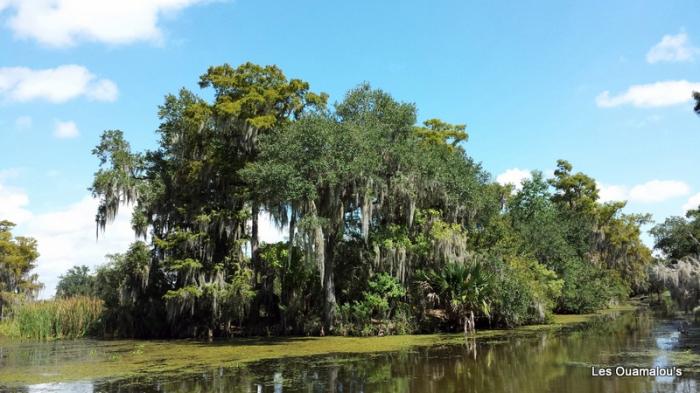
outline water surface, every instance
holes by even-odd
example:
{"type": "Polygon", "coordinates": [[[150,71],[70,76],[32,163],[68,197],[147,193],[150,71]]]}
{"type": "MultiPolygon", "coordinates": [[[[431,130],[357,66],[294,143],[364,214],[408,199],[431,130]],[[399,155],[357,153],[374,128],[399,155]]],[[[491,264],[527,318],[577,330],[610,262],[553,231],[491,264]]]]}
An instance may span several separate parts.
{"type": "MultiPolygon", "coordinates": [[[[469,392],[620,392],[700,392],[700,329],[691,328],[687,335],[679,333],[680,321],[655,319],[649,312],[637,311],[597,319],[587,325],[555,331],[534,329],[458,342],[446,339],[443,344],[412,347],[398,351],[359,353],[345,353],[263,360],[234,367],[214,367],[194,372],[185,366],[180,372],[160,374],[156,372],[114,380],[107,378],[60,383],[5,387],[6,391],[29,392],[239,392],[406,392],[434,393],[469,392]],[[594,377],[590,369],[622,366],[627,369],[656,367],[666,370],[679,367],[683,376],[631,377],[608,376],[594,377]]],[[[27,343],[19,346],[0,348],[0,366],[12,363],[32,365],[84,359],[87,367],[96,356],[114,356],[125,342],[95,342],[81,340],[61,343],[27,343]]]]}

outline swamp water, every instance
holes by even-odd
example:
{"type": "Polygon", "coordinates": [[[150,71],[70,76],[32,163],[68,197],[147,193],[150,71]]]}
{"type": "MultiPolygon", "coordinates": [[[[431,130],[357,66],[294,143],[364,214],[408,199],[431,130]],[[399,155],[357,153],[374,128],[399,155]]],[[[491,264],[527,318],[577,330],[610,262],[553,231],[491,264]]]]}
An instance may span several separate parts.
{"type": "Polygon", "coordinates": [[[692,327],[682,335],[679,331],[681,321],[656,319],[648,311],[629,311],[596,318],[587,324],[558,329],[532,328],[495,332],[467,341],[455,335],[352,339],[334,338],[316,340],[294,339],[201,343],[78,340],[69,342],[23,343],[0,341],[0,391],[17,392],[254,392],[417,392],[421,393],[488,392],[613,392],[617,393],[648,392],[700,392],[700,327],[692,327]],[[681,369],[682,376],[615,376],[617,366],[624,366],[629,373],[634,368],[664,370],[681,369]],[[592,376],[591,367],[612,369],[612,376],[592,376]],[[244,363],[235,361],[242,351],[249,351],[244,363]],[[279,356],[286,353],[289,357],[266,360],[246,361],[279,356]],[[312,347],[331,343],[331,347],[319,350],[312,347]],[[340,353],[306,355],[334,351],[340,353]]]}

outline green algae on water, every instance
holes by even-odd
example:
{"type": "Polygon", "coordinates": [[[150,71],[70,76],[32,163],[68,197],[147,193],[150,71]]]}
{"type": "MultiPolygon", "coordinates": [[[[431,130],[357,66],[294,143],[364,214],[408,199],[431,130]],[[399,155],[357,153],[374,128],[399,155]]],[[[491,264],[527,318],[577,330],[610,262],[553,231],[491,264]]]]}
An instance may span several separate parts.
{"type": "MultiPolygon", "coordinates": [[[[217,367],[239,367],[254,361],[292,357],[300,357],[338,353],[359,353],[401,351],[416,347],[464,343],[464,336],[460,334],[432,334],[428,335],[406,335],[375,337],[314,337],[242,338],[222,341],[208,342],[189,340],[161,341],[112,340],[90,340],[58,341],[50,343],[33,343],[10,341],[0,338],[0,347],[9,353],[17,354],[4,359],[0,371],[0,385],[11,386],[84,380],[103,380],[197,372],[217,367]],[[55,345],[55,349],[47,355],[36,356],[46,350],[41,345],[55,345]]],[[[619,308],[598,314],[554,316],[552,324],[528,326],[510,330],[479,330],[474,338],[483,339],[528,334],[544,330],[554,330],[590,321],[595,317],[615,311],[629,310],[619,308]]]]}

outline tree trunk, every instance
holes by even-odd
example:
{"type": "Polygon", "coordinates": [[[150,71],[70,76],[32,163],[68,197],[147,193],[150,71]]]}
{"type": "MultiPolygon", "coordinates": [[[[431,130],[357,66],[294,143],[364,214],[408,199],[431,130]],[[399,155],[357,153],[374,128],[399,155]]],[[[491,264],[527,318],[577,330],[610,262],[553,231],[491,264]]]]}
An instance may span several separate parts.
{"type": "Polygon", "coordinates": [[[258,225],[259,207],[258,203],[254,200],[251,210],[251,218],[252,222],[251,231],[251,238],[250,242],[251,246],[251,263],[255,269],[259,269],[259,232],[258,225]]]}
{"type": "Polygon", "coordinates": [[[291,268],[292,258],[293,254],[294,238],[295,234],[296,218],[296,214],[293,205],[290,209],[289,230],[288,249],[288,253],[287,270],[291,268]]]}
{"type": "MultiPolygon", "coordinates": [[[[285,269],[282,270],[281,275],[282,289],[280,293],[280,304],[288,307],[291,300],[295,298],[294,282],[291,286],[287,281],[287,273],[291,268],[293,257],[294,237],[295,233],[296,217],[293,205],[290,209],[289,229],[288,252],[288,256],[285,269]]],[[[281,310],[281,318],[283,334],[287,334],[288,320],[288,316],[287,312],[288,308],[283,309],[285,310],[281,310]]]]}
{"type": "Polygon", "coordinates": [[[328,329],[329,334],[333,331],[333,323],[335,318],[336,304],[334,276],[334,249],[335,245],[334,236],[328,235],[325,257],[323,282],[324,298],[324,324],[328,329]]]}

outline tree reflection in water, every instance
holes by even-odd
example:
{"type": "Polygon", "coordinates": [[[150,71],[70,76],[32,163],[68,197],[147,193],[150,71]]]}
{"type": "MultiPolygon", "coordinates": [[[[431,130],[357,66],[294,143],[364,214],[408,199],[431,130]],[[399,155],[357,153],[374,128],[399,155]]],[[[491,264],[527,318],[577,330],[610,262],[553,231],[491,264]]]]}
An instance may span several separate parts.
{"type": "MultiPolygon", "coordinates": [[[[232,392],[236,393],[279,392],[330,392],[341,393],[364,392],[412,392],[431,393],[472,392],[476,393],[503,392],[613,392],[617,393],[648,392],[696,392],[698,388],[697,376],[688,374],[683,377],[668,380],[636,377],[591,377],[591,366],[626,366],[651,367],[659,355],[656,340],[671,333],[675,326],[657,322],[647,313],[642,312],[598,321],[586,328],[561,332],[541,331],[489,339],[469,339],[462,345],[420,347],[400,352],[365,354],[338,354],[307,358],[294,358],[260,362],[234,369],[220,368],[196,375],[144,378],[112,382],[95,383],[90,391],[130,393],[134,392],[232,392]]],[[[684,337],[684,344],[676,341],[674,345],[697,348],[698,337],[684,337]]],[[[58,391],[71,390],[86,392],[69,384],[52,386],[58,391]]]]}

